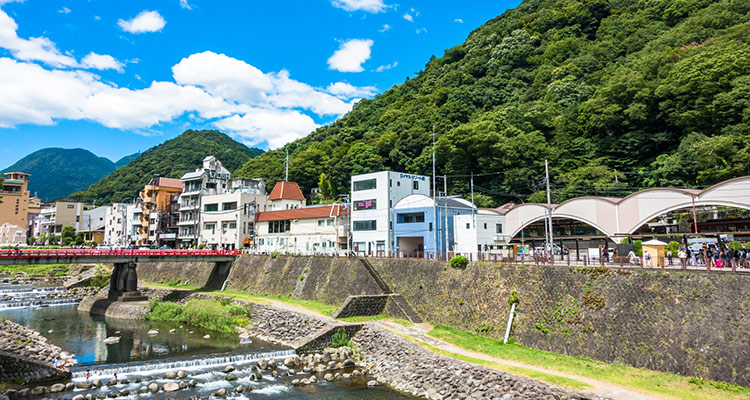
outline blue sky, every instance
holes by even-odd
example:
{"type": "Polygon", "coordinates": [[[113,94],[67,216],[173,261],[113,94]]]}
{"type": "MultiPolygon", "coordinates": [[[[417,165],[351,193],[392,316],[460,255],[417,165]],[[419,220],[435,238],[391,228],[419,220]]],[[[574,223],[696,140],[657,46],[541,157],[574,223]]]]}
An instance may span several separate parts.
{"type": "Polygon", "coordinates": [[[344,115],[358,99],[379,94],[422,69],[432,54],[440,57],[445,49],[462,43],[473,29],[519,4],[520,0],[478,1],[298,0],[294,1],[164,0],[118,2],[103,0],[22,1],[0,0],[0,140],[0,169],[8,166],[27,154],[44,147],[84,148],[113,160],[149,148],[190,129],[218,129],[249,145],[266,149],[278,147],[344,115]]]}

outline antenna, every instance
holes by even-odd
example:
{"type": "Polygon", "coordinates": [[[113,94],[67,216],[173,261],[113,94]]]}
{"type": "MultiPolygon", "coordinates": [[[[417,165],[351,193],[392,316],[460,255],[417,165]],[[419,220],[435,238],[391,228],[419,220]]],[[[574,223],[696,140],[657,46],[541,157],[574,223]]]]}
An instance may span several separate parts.
{"type": "Polygon", "coordinates": [[[285,181],[288,181],[288,176],[289,158],[289,153],[287,148],[286,153],[285,171],[285,181]]]}

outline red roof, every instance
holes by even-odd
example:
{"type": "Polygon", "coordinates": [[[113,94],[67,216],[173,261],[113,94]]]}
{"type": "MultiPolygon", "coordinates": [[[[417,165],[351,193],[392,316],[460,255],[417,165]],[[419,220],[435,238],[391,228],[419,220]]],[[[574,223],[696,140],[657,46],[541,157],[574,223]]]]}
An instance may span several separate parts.
{"type": "Polygon", "coordinates": [[[160,177],[156,177],[158,178],[153,178],[149,184],[154,186],[165,187],[177,188],[181,189],[184,188],[183,183],[180,179],[160,177]]]}
{"type": "Polygon", "coordinates": [[[283,220],[300,219],[321,218],[333,216],[338,217],[342,215],[344,210],[342,205],[328,205],[324,206],[318,206],[295,209],[260,212],[256,213],[256,221],[259,222],[266,221],[283,220]]]}
{"type": "Polygon", "coordinates": [[[297,200],[304,201],[305,199],[297,183],[293,182],[280,181],[276,183],[267,200],[277,200],[282,199],[297,200]]]}

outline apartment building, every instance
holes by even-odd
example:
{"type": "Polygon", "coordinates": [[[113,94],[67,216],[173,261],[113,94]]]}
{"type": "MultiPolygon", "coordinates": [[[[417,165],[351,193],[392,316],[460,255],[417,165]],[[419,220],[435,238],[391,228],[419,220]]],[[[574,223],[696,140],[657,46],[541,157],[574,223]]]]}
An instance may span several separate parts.
{"type": "Polygon", "coordinates": [[[415,194],[430,195],[430,178],[426,176],[416,175],[390,171],[381,171],[351,177],[351,223],[352,249],[359,254],[371,255],[384,254],[394,250],[393,219],[393,206],[406,196],[415,194]]]}
{"type": "Polygon", "coordinates": [[[141,245],[164,244],[169,241],[174,247],[177,232],[175,219],[179,219],[177,207],[180,203],[176,201],[183,191],[183,182],[179,179],[167,178],[156,176],[150,180],[139,193],[139,199],[138,206],[141,210],[139,222],[141,226],[138,232],[140,237],[137,244],[141,245]]]}
{"type": "Polygon", "coordinates": [[[105,219],[104,239],[102,243],[109,245],[126,246],[130,244],[130,238],[128,234],[128,206],[132,206],[131,204],[121,203],[114,203],[106,208],[105,219]]]}
{"type": "Polygon", "coordinates": [[[483,208],[478,210],[476,214],[472,215],[460,215],[455,217],[454,231],[455,243],[455,252],[476,259],[480,253],[487,255],[492,254],[500,254],[501,248],[506,247],[510,240],[505,230],[505,215],[495,209],[485,209],[483,208]]]}
{"type": "Polygon", "coordinates": [[[253,247],[255,243],[255,218],[256,212],[267,208],[266,186],[262,179],[235,179],[230,182],[230,190],[223,194],[207,195],[201,197],[200,228],[200,242],[212,248],[233,249],[244,247],[253,247]]]}
{"type": "Polygon", "coordinates": [[[70,201],[58,201],[53,203],[48,207],[42,208],[41,213],[42,220],[41,223],[41,233],[58,236],[60,235],[64,226],[73,226],[77,233],[81,228],[83,213],[85,208],[83,203],[70,201]]]}
{"type": "Polygon", "coordinates": [[[222,166],[221,162],[213,156],[208,156],[203,161],[202,167],[193,172],[187,173],[181,178],[183,185],[183,190],[179,198],[178,242],[184,247],[199,245],[201,228],[200,224],[201,204],[201,196],[223,194],[230,189],[230,172],[222,166]]]}
{"type": "Polygon", "coordinates": [[[28,183],[30,175],[22,172],[10,172],[4,173],[5,177],[3,184],[3,188],[0,192],[0,224],[8,224],[10,230],[10,226],[15,226],[19,228],[13,230],[13,239],[16,240],[15,235],[19,230],[23,232],[23,240],[25,243],[26,237],[26,231],[28,227],[29,199],[28,183]]]}
{"type": "Polygon", "coordinates": [[[257,233],[257,250],[264,253],[278,252],[294,254],[317,255],[335,255],[344,254],[347,249],[348,226],[345,213],[347,208],[341,204],[334,204],[259,212],[256,219],[257,233]]]}
{"type": "Polygon", "coordinates": [[[448,251],[453,251],[455,218],[462,215],[469,215],[475,212],[475,208],[471,202],[457,196],[441,197],[434,199],[422,194],[415,194],[404,197],[393,207],[394,233],[393,247],[402,256],[414,256],[424,254],[440,255],[448,251]]]}

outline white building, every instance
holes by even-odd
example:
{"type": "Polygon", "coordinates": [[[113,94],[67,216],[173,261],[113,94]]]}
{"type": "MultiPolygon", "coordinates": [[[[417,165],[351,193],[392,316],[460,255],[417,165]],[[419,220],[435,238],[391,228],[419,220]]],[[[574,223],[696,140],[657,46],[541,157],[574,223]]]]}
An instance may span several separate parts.
{"type": "Polygon", "coordinates": [[[0,225],[0,245],[13,245],[17,244],[22,245],[26,245],[26,230],[22,227],[17,226],[6,222],[0,225]]]}
{"type": "Polygon", "coordinates": [[[501,254],[501,248],[506,247],[510,239],[506,231],[505,216],[496,210],[490,209],[479,209],[477,214],[469,215],[458,215],[454,216],[454,248],[455,253],[464,255],[474,260],[478,259],[479,252],[485,255],[496,254],[501,254]]]}
{"type": "Polygon", "coordinates": [[[296,182],[281,181],[276,183],[276,184],[268,197],[269,203],[269,211],[293,209],[301,208],[305,206],[305,198],[296,182]]]}
{"type": "Polygon", "coordinates": [[[371,254],[386,253],[395,250],[391,247],[394,242],[393,229],[393,206],[405,197],[414,194],[430,195],[430,177],[389,171],[381,171],[373,173],[352,176],[351,181],[351,218],[352,248],[360,254],[371,254]]]}
{"type": "Polygon", "coordinates": [[[130,238],[128,232],[128,206],[133,206],[125,203],[115,203],[106,208],[104,239],[103,244],[125,246],[130,244],[130,238]]]}
{"type": "Polygon", "coordinates": [[[193,172],[187,173],[180,179],[184,185],[182,194],[180,196],[180,217],[178,225],[178,240],[185,246],[200,244],[200,234],[201,228],[200,224],[201,202],[201,196],[223,194],[229,190],[230,172],[222,166],[221,162],[213,156],[208,156],[203,161],[202,167],[193,172]]]}
{"type": "Polygon", "coordinates": [[[199,242],[213,248],[222,248],[237,249],[245,246],[249,247],[255,245],[255,215],[257,211],[266,208],[267,197],[265,191],[265,182],[261,179],[236,179],[231,181],[231,189],[227,193],[201,196],[200,233],[199,242]]]}
{"type": "Polygon", "coordinates": [[[334,255],[345,254],[347,247],[347,225],[344,205],[338,204],[314,206],[294,209],[259,212],[256,217],[257,235],[258,240],[257,251],[265,253],[277,252],[286,253],[311,255],[315,254],[334,255]]]}
{"type": "Polygon", "coordinates": [[[127,219],[126,220],[126,235],[128,240],[127,244],[134,244],[141,240],[140,231],[142,227],[140,220],[142,216],[142,212],[138,206],[133,204],[134,205],[127,205],[126,210],[127,219]]]}

